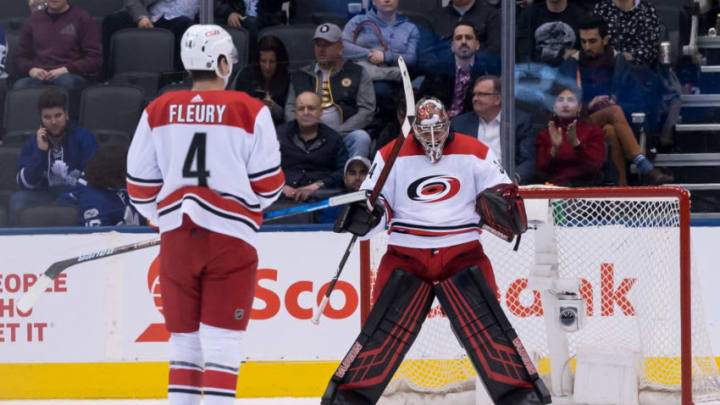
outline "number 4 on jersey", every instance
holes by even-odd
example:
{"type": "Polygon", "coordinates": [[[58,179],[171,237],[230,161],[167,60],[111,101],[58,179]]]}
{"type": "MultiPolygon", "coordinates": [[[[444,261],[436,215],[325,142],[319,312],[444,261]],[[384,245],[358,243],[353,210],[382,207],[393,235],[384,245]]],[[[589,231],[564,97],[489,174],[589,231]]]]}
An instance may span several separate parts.
{"type": "Polygon", "coordinates": [[[206,133],[199,133],[194,134],[187,154],[185,160],[182,173],[184,178],[198,178],[198,185],[204,187],[208,186],[206,178],[210,176],[210,172],[206,170],[205,166],[206,146],[206,133]],[[192,169],[193,161],[196,163],[195,170],[192,169]]]}

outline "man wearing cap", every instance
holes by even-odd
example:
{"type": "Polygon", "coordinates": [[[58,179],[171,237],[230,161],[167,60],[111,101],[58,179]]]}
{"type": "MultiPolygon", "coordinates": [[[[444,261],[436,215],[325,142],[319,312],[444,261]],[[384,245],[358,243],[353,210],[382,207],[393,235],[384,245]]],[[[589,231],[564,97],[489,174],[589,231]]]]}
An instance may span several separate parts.
{"type": "MultiPolygon", "coordinates": [[[[343,180],[345,188],[343,192],[348,193],[358,191],[362,183],[367,176],[370,169],[371,163],[368,158],[361,156],[353,156],[345,162],[343,180]]],[[[330,223],[334,222],[343,206],[336,206],[325,209],[320,212],[319,223],[330,223]]]]}
{"type": "Polygon", "coordinates": [[[292,74],[285,110],[286,121],[292,121],[295,117],[295,96],[306,91],[314,92],[320,97],[322,109],[321,122],[341,134],[350,155],[369,156],[371,138],[364,129],[372,120],[376,105],[374,88],[371,79],[362,67],[350,61],[343,60],[343,49],[342,32],[336,24],[325,23],[318,26],[313,37],[316,61],[304,67],[292,74]]]}

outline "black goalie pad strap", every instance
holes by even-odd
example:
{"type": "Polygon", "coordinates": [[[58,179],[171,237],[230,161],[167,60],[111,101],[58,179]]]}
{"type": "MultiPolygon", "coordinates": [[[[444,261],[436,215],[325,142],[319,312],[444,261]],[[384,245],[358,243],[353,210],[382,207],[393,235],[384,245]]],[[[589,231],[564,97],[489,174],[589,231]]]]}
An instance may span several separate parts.
{"type": "Polygon", "coordinates": [[[497,405],[542,404],[551,403],[551,398],[549,392],[543,383],[515,331],[508,320],[494,294],[477,266],[473,266],[434,286],[435,292],[443,308],[460,343],[465,349],[473,365],[484,384],[490,396],[497,405]]]}
{"type": "Polygon", "coordinates": [[[400,269],[396,269],[391,275],[371,311],[358,337],[334,374],[322,399],[322,405],[338,404],[371,405],[377,402],[417,336],[433,302],[434,296],[432,285],[400,269]]]}

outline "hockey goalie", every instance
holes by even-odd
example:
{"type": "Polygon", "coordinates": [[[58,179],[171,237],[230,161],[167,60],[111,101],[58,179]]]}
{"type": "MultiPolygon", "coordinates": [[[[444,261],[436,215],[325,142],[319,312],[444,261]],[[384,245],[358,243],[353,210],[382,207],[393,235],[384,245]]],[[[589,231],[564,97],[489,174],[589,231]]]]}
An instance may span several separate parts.
{"type": "MultiPolygon", "coordinates": [[[[442,103],[434,98],[424,98],[416,104],[417,115],[411,139],[403,144],[378,199],[371,208],[365,201],[345,206],[335,224],[335,232],[347,232],[367,238],[389,226],[389,246],[380,263],[372,299],[374,305],[360,333],[331,379],[321,404],[363,405],[376,403],[415,339],[435,297],[439,299],[456,335],[495,404],[500,405],[526,405],[550,403],[550,396],[496,299],[497,289],[491,264],[479,241],[480,230],[484,228],[509,241],[527,229],[523,201],[494,154],[487,146],[473,137],[450,131],[448,115],[442,103]]],[[[372,190],[393,146],[392,142],[377,152],[371,172],[360,189],[372,190]]]]}

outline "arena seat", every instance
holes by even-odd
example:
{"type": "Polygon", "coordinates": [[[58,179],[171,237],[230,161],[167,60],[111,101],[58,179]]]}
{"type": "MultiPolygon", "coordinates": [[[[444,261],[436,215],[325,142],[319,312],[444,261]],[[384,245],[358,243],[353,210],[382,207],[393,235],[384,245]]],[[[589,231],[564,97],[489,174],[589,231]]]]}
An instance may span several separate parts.
{"type": "Polygon", "coordinates": [[[412,12],[419,13],[425,15],[432,15],[432,11],[438,8],[442,7],[442,0],[428,0],[424,1],[412,0],[399,0],[398,11],[401,15],[404,12],[412,12]]]}
{"type": "Polygon", "coordinates": [[[52,227],[77,226],[78,207],[71,205],[50,203],[52,204],[41,204],[28,207],[19,212],[15,226],[20,227],[52,227]]]}
{"type": "Polygon", "coordinates": [[[314,53],[314,46],[312,38],[317,25],[312,24],[303,24],[299,25],[289,25],[285,26],[281,25],[268,27],[260,31],[259,38],[269,35],[273,35],[279,38],[283,43],[288,51],[289,61],[289,67],[291,71],[297,70],[301,67],[314,62],[315,58],[314,53]]]}
{"type": "Polygon", "coordinates": [[[17,0],[4,0],[0,9],[0,23],[6,33],[20,30],[24,21],[30,14],[30,12],[27,1],[17,0]]]}
{"type": "Polygon", "coordinates": [[[233,75],[235,75],[244,69],[248,65],[249,55],[249,49],[250,37],[248,32],[245,28],[239,27],[224,26],[223,28],[231,35],[234,44],[238,52],[238,62],[233,67],[233,75]]]}
{"type": "Polygon", "coordinates": [[[348,14],[348,5],[352,3],[358,3],[362,7],[363,0],[291,0],[289,6],[290,24],[319,24],[323,22],[331,22],[337,24],[342,28],[345,23],[339,24],[337,22],[347,21],[348,14]]]}
{"type": "Polygon", "coordinates": [[[111,78],[110,82],[114,84],[130,84],[142,87],[146,97],[152,98],[156,94],[162,83],[162,74],[172,74],[174,70],[175,37],[171,31],[157,28],[153,29],[128,28],[115,32],[111,39],[110,54],[111,78]]]}
{"type": "Polygon", "coordinates": [[[8,147],[4,146],[0,148],[0,206],[7,207],[10,195],[18,189],[16,178],[18,168],[18,164],[21,148],[19,147],[8,147]]]}
{"type": "Polygon", "coordinates": [[[101,19],[106,16],[123,9],[123,0],[72,0],[71,4],[87,11],[90,15],[96,19],[101,19]]]}
{"type": "Polygon", "coordinates": [[[80,124],[90,130],[96,137],[101,144],[129,143],[135,130],[143,108],[144,92],[140,87],[104,84],[85,88],[81,94],[80,111],[80,124]]]}

